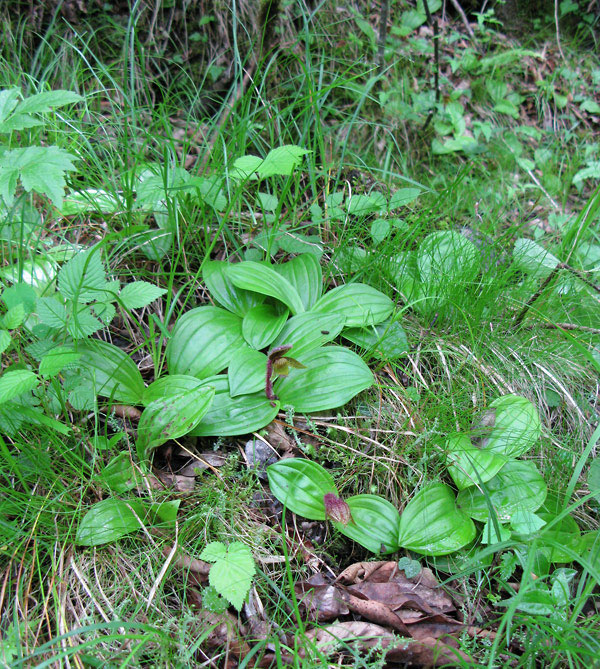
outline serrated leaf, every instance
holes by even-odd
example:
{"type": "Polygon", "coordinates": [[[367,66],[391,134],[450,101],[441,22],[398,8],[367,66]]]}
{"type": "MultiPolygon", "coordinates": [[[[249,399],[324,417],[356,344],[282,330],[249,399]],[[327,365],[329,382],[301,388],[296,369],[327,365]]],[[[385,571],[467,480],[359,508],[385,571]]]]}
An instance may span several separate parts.
{"type": "Polygon", "coordinates": [[[230,265],[226,271],[228,276],[237,287],[273,297],[284,303],[294,315],[305,311],[303,303],[298,293],[292,284],[271,267],[264,264],[251,261],[242,261],[242,262],[230,265]]]}
{"type": "Polygon", "coordinates": [[[166,290],[145,281],[135,281],[125,285],[120,292],[119,296],[123,306],[127,309],[137,309],[145,307],[166,293],[166,290]]]}
{"type": "Polygon", "coordinates": [[[306,368],[294,370],[289,376],[279,379],[274,386],[275,393],[279,398],[282,406],[290,405],[298,412],[306,413],[336,408],[343,405],[359,393],[372,385],[374,381],[373,374],[361,358],[351,351],[343,347],[329,346],[312,350],[299,357],[299,361],[306,368]]]}
{"type": "Polygon", "coordinates": [[[166,359],[170,373],[196,376],[200,378],[206,378],[219,372],[229,365],[231,358],[237,349],[245,344],[242,332],[242,320],[238,316],[218,307],[203,306],[191,310],[178,318],[166,348],[166,359]]]}
{"type": "Polygon", "coordinates": [[[316,313],[337,314],[346,318],[346,327],[364,327],[370,325],[374,325],[383,321],[391,314],[394,304],[386,295],[368,285],[360,283],[344,284],[329,291],[318,300],[311,310],[316,313]]]}
{"type": "Polygon", "coordinates": [[[22,324],[25,319],[26,314],[24,306],[22,303],[20,303],[8,309],[6,313],[2,318],[3,326],[7,329],[14,329],[18,327],[22,324]]]}
{"type": "Polygon", "coordinates": [[[478,448],[472,444],[468,436],[464,434],[455,434],[449,436],[445,446],[446,460],[451,477],[459,490],[490,481],[506,463],[508,457],[485,448],[478,448]]]}
{"type": "Polygon", "coordinates": [[[267,468],[268,481],[272,494],[290,511],[310,520],[326,520],[325,504],[323,499],[326,494],[333,494],[338,496],[338,491],[330,474],[319,464],[309,460],[298,458],[285,458],[267,468]]]}
{"type": "Polygon", "coordinates": [[[61,269],[58,274],[58,290],[65,297],[79,303],[86,303],[100,298],[107,284],[105,268],[100,257],[100,249],[96,247],[80,252],[73,256],[61,269]]]}
{"type": "Polygon", "coordinates": [[[335,339],[343,329],[345,322],[345,317],[339,314],[331,314],[306,312],[293,317],[286,322],[283,328],[272,344],[272,348],[284,345],[292,345],[290,355],[295,357],[300,356],[335,339]]]}
{"type": "Polygon", "coordinates": [[[116,314],[116,309],[115,305],[110,302],[96,302],[90,307],[93,314],[99,318],[103,325],[109,325],[112,321],[116,314]]]}
{"type": "Polygon", "coordinates": [[[312,152],[297,145],[284,145],[270,150],[265,159],[257,168],[258,176],[262,178],[278,175],[285,176],[290,176],[297,166],[301,164],[303,156],[312,152]]]}
{"type": "Polygon", "coordinates": [[[321,296],[322,290],[322,270],[318,257],[313,254],[305,253],[297,256],[288,262],[279,264],[274,266],[275,271],[282,275],[296,290],[303,304],[305,310],[310,310],[321,296]]]}
{"type": "Polygon", "coordinates": [[[204,383],[215,387],[215,397],[209,410],[195,429],[191,432],[191,436],[233,436],[251,433],[268,425],[275,417],[279,410],[279,402],[275,402],[275,407],[271,406],[270,402],[266,397],[264,390],[259,392],[235,397],[231,397],[228,378],[225,374],[205,379],[204,383]]]}
{"type": "Polygon", "coordinates": [[[228,373],[230,392],[231,397],[258,392],[265,388],[266,378],[267,355],[244,345],[237,350],[232,357],[229,364],[228,373]]]}
{"type": "Polygon", "coordinates": [[[543,478],[532,461],[511,460],[491,479],[485,485],[485,493],[476,486],[469,487],[459,492],[457,500],[457,504],[462,511],[478,521],[485,522],[489,516],[488,498],[495,513],[500,521],[510,521],[513,515],[518,511],[536,511],[544,502],[547,492],[547,487],[543,478]]]}
{"type": "Polygon", "coordinates": [[[252,347],[258,350],[265,348],[277,337],[286,323],[289,313],[287,309],[283,310],[278,308],[274,305],[268,304],[262,304],[254,307],[249,310],[244,317],[242,323],[242,332],[245,340],[252,347]]]}
{"type": "Polygon", "coordinates": [[[5,330],[0,330],[0,354],[3,353],[7,349],[11,342],[11,337],[9,332],[5,330]]]}
{"type": "Polygon", "coordinates": [[[22,304],[27,315],[28,314],[32,313],[35,307],[37,296],[33,287],[27,283],[17,282],[2,292],[2,299],[8,310],[20,304],[22,304]]]}
{"type": "Polygon", "coordinates": [[[230,173],[233,178],[240,179],[257,179],[256,172],[263,162],[263,159],[257,156],[251,155],[247,155],[238,158],[234,161],[233,168],[230,173]]]}
{"type": "Polygon", "coordinates": [[[214,541],[207,544],[200,555],[199,559],[209,562],[216,562],[225,558],[227,554],[227,548],[222,542],[218,541],[214,541]]]}
{"type": "Polygon", "coordinates": [[[342,336],[352,342],[362,347],[372,354],[383,360],[392,360],[405,356],[409,349],[406,333],[398,321],[392,321],[388,318],[386,321],[370,328],[347,328],[343,330],[342,336]]]}
{"type": "Polygon", "coordinates": [[[228,547],[224,555],[214,562],[209,572],[209,583],[240,612],[250,589],[255,570],[255,564],[250,549],[240,542],[233,542],[228,547]]]}
{"type": "Polygon", "coordinates": [[[56,329],[66,327],[67,317],[67,310],[66,306],[59,296],[54,296],[50,297],[45,297],[37,299],[36,312],[41,322],[50,327],[56,329]]]}
{"type": "Polygon", "coordinates": [[[43,113],[48,112],[55,108],[78,102],[84,100],[82,96],[71,91],[58,89],[60,90],[45,91],[28,97],[19,103],[18,108],[18,113],[43,113]]]}
{"type": "Polygon", "coordinates": [[[449,486],[442,483],[433,483],[420,490],[407,505],[400,517],[399,546],[421,554],[434,556],[449,554],[465,546],[474,539],[476,530],[472,520],[457,508],[454,494],[449,486]]]}
{"type": "Polygon", "coordinates": [[[79,385],[71,390],[68,395],[68,401],[75,410],[80,411],[92,411],[95,407],[96,397],[91,386],[87,385],[79,385]]]}
{"type": "Polygon", "coordinates": [[[85,305],[74,305],[75,309],[68,319],[67,324],[67,332],[75,339],[79,339],[86,338],[103,328],[105,325],[92,314],[89,306],[85,305]]]}
{"type": "Polygon", "coordinates": [[[140,500],[130,500],[126,502],[118,499],[110,498],[101,501],[93,505],[83,518],[78,527],[75,539],[76,544],[87,546],[95,546],[115,541],[141,528],[140,521],[144,521],[147,511],[146,507],[140,500]]]}
{"type": "Polygon", "coordinates": [[[136,445],[137,454],[140,461],[146,461],[149,457],[151,452],[167,441],[178,438],[190,432],[199,422],[207,412],[214,397],[214,388],[210,386],[203,386],[179,395],[164,397],[149,403],[142,413],[138,426],[136,445]]]}
{"type": "Polygon", "coordinates": [[[230,263],[223,261],[206,261],[202,269],[203,279],[213,298],[218,304],[242,318],[243,318],[250,309],[260,304],[264,301],[264,296],[257,293],[236,287],[227,272],[230,263]]]}
{"type": "Polygon", "coordinates": [[[47,377],[53,377],[66,367],[72,365],[78,361],[82,354],[67,346],[57,346],[46,353],[43,357],[40,363],[39,370],[40,375],[47,377]]]}
{"type": "Polygon", "coordinates": [[[368,550],[377,555],[390,553],[398,551],[398,538],[400,526],[400,515],[397,509],[387,500],[379,496],[367,494],[352,496],[345,500],[350,509],[352,520],[348,524],[332,523],[340,532],[352,539],[368,550]]]}
{"type": "Polygon", "coordinates": [[[30,391],[38,385],[38,378],[36,374],[30,370],[19,369],[15,370],[10,370],[4,373],[0,378],[0,404],[3,404],[26,392],[30,391]]]}
{"type": "Polygon", "coordinates": [[[119,348],[109,343],[98,340],[85,340],[77,342],[76,351],[81,353],[80,365],[91,372],[94,380],[93,389],[96,394],[105,397],[111,397],[113,401],[128,404],[141,404],[145,389],[142,377],[137,367],[131,358],[119,348]]]}

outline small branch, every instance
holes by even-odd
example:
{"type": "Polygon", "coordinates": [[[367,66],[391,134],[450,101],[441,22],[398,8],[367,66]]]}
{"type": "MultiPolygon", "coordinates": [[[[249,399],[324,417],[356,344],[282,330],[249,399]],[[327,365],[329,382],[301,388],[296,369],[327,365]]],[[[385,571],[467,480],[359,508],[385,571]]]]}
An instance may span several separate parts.
{"type": "Polygon", "coordinates": [[[555,0],[554,5],[554,14],[555,24],[556,36],[557,46],[561,57],[563,61],[565,61],[565,57],[561,47],[560,38],[559,24],[558,9],[558,0],[555,0]]]}
{"type": "Polygon", "coordinates": [[[469,23],[466,15],[464,11],[458,1],[459,0],[451,0],[451,4],[452,4],[459,15],[471,40],[476,43],[475,35],[469,23]]]}
{"type": "Polygon", "coordinates": [[[428,0],[422,0],[425,11],[428,24],[433,29],[434,53],[434,61],[435,67],[434,72],[435,100],[436,106],[430,110],[429,114],[423,127],[422,132],[426,130],[432,119],[440,98],[439,75],[440,64],[439,61],[439,52],[437,22],[434,22],[428,6],[428,0]]]}
{"type": "Polygon", "coordinates": [[[379,27],[378,44],[377,63],[380,70],[383,68],[384,64],[385,44],[387,35],[387,24],[389,12],[389,0],[382,0],[382,4],[379,27]]]}
{"type": "Polygon", "coordinates": [[[536,327],[540,327],[546,329],[552,329],[572,331],[580,331],[586,333],[597,335],[600,335],[600,328],[596,328],[570,323],[533,323],[527,326],[528,330],[536,327]]]}

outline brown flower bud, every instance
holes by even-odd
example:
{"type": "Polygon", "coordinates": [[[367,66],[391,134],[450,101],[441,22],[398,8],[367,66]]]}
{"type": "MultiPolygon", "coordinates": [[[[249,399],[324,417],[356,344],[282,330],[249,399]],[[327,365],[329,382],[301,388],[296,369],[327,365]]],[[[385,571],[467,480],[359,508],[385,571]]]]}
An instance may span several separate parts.
{"type": "Polygon", "coordinates": [[[350,508],[348,504],[342,499],[332,493],[328,493],[324,495],[325,513],[333,521],[338,522],[346,526],[352,519],[350,508]]]}

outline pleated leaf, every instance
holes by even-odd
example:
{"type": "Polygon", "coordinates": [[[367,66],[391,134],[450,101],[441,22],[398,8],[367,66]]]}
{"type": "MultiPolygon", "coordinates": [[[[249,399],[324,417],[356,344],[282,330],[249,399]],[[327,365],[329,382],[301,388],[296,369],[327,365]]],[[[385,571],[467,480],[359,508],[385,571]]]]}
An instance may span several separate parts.
{"type": "Polygon", "coordinates": [[[394,305],[391,299],[373,287],[360,283],[353,283],[340,286],[329,291],[318,300],[312,308],[312,312],[332,314],[338,314],[345,317],[347,327],[364,327],[382,322],[391,314],[394,305]]]}
{"type": "Polygon", "coordinates": [[[263,296],[257,293],[244,290],[235,286],[226,271],[230,263],[223,261],[206,261],[202,269],[203,279],[211,295],[216,302],[223,307],[242,318],[253,307],[259,304],[264,300],[263,296]]]}
{"type": "Polygon", "coordinates": [[[298,357],[335,339],[343,329],[345,322],[345,316],[338,314],[332,314],[305,312],[289,319],[273,343],[272,348],[288,344],[292,346],[290,353],[293,357],[298,357]]]}
{"type": "Polygon", "coordinates": [[[242,346],[234,354],[230,362],[228,372],[230,392],[231,397],[247,394],[255,393],[265,389],[266,377],[267,356],[263,353],[247,346],[242,346]]]}
{"type": "Polygon", "coordinates": [[[355,541],[368,550],[376,554],[387,554],[398,550],[398,537],[400,529],[400,515],[397,509],[387,500],[377,495],[364,494],[351,497],[345,500],[349,507],[352,517],[352,521],[346,525],[334,523],[335,527],[342,533],[355,541]]]}
{"type": "Polygon", "coordinates": [[[287,320],[289,313],[287,309],[281,310],[270,304],[262,304],[254,307],[247,312],[243,319],[242,326],[242,331],[245,341],[253,348],[259,350],[269,346],[281,331],[287,320]]]}
{"type": "Polygon", "coordinates": [[[300,297],[304,306],[305,310],[310,310],[321,296],[322,290],[322,270],[318,257],[313,254],[307,254],[299,255],[285,263],[273,266],[275,270],[284,277],[293,285],[300,297]]]}
{"type": "Polygon", "coordinates": [[[486,448],[478,448],[472,444],[468,436],[464,434],[454,434],[449,437],[445,447],[448,470],[456,486],[461,490],[480,483],[485,483],[495,476],[498,472],[507,462],[507,458],[486,448]]]}

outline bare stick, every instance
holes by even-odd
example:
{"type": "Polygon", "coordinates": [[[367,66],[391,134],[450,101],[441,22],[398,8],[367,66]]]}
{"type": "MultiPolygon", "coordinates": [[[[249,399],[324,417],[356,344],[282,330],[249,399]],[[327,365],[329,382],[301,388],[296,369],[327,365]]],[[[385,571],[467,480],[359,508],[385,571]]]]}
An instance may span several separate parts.
{"type": "Polygon", "coordinates": [[[461,18],[466,29],[472,41],[476,41],[475,35],[468,21],[468,19],[464,11],[458,1],[459,0],[451,0],[451,3],[461,18]]]}
{"type": "MultiPolygon", "coordinates": [[[[440,67],[439,62],[439,52],[438,37],[437,22],[434,22],[428,6],[428,0],[423,0],[423,4],[425,11],[428,24],[433,29],[434,51],[434,61],[435,67],[434,71],[435,101],[437,107],[440,98],[439,77],[439,71],[440,67]]],[[[435,112],[436,107],[435,107],[430,110],[422,131],[426,130],[432,119],[435,112]]]]}

